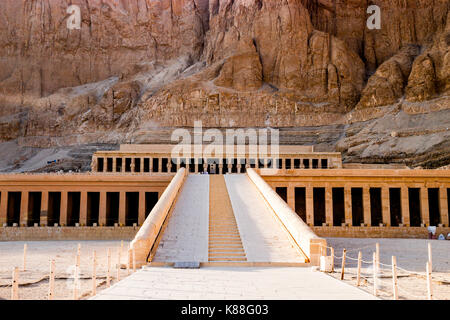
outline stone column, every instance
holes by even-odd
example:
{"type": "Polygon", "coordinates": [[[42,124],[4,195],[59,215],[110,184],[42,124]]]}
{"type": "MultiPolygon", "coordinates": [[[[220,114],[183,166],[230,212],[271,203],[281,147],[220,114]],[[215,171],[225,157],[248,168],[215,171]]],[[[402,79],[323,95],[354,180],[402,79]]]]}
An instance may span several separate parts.
{"type": "Polygon", "coordinates": [[[404,186],[402,187],[401,188],[401,204],[402,220],[402,224],[405,226],[410,226],[410,219],[409,208],[409,204],[408,187],[404,186]]]}
{"type": "Polygon", "coordinates": [[[287,189],[287,203],[291,209],[295,211],[295,187],[292,186],[288,186],[287,189]]]}
{"type": "Polygon", "coordinates": [[[104,157],[103,160],[103,172],[106,173],[108,168],[108,157],[104,157]]]}
{"type": "Polygon", "coordinates": [[[106,191],[102,191],[100,192],[99,207],[99,226],[106,226],[107,222],[107,214],[106,210],[107,204],[106,206],[107,199],[107,195],[106,191]]]}
{"type": "Polygon", "coordinates": [[[300,169],[304,169],[305,167],[303,161],[302,157],[301,159],[300,157],[300,169]]]}
{"type": "Polygon", "coordinates": [[[135,158],[131,158],[131,163],[130,167],[131,169],[131,173],[134,173],[135,171],[135,158]]]}
{"type": "Polygon", "coordinates": [[[125,191],[121,191],[120,193],[119,208],[119,225],[121,226],[125,226],[126,224],[126,193],[125,191]]]}
{"type": "Polygon", "coordinates": [[[152,174],[153,170],[153,158],[148,158],[149,160],[149,172],[151,172],[152,174]]]}
{"type": "Polygon", "coordinates": [[[145,211],[145,193],[144,191],[140,191],[139,194],[139,208],[138,221],[138,225],[143,225],[143,224],[145,220],[145,216],[146,212],[145,211]]]}
{"type": "Polygon", "coordinates": [[[80,218],[79,222],[80,226],[86,226],[87,224],[87,192],[85,191],[81,191],[80,198],[80,218]]]}
{"type": "Polygon", "coordinates": [[[344,195],[345,215],[345,223],[349,225],[347,226],[352,226],[352,206],[351,191],[351,187],[344,187],[344,195]]]}
{"type": "Polygon", "coordinates": [[[363,209],[364,215],[363,213],[364,219],[364,224],[368,225],[366,226],[371,226],[371,212],[370,193],[370,189],[368,186],[364,186],[363,189],[363,209]]]}
{"type": "Polygon", "coordinates": [[[47,226],[48,224],[48,202],[49,192],[47,191],[43,191],[42,194],[41,204],[40,221],[40,226],[47,226]]]}
{"type": "Polygon", "coordinates": [[[170,173],[172,168],[172,159],[170,158],[169,157],[167,165],[167,169],[168,173],[170,173]]]}
{"type": "Polygon", "coordinates": [[[450,226],[449,225],[449,220],[448,203],[448,199],[447,188],[443,186],[442,185],[439,189],[440,199],[440,222],[446,227],[450,226]]]}
{"type": "Polygon", "coordinates": [[[112,172],[116,172],[117,170],[117,158],[115,157],[113,157],[113,165],[112,172]]]}
{"type": "Polygon", "coordinates": [[[390,208],[389,189],[388,187],[382,187],[381,194],[382,214],[382,219],[384,225],[389,226],[391,225],[390,208]]]}
{"type": "Polygon", "coordinates": [[[320,157],[318,160],[318,169],[322,169],[322,165],[320,157]]]}
{"type": "Polygon", "coordinates": [[[96,156],[93,156],[91,164],[91,172],[96,172],[98,171],[98,167],[97,165],[98,161],[96,156]]]}
{"type": "Polygon", "coordinates": [[[425,224],[425,226],[430,226],[429,210],[428,193],[428,189],[424,186],[420,188],[420,198],[421,212],[421,223],[425,224]]]}
{"type": "Polygon", "coordinates": [[[228,163],[227,162],[227,167],[228,171],[226,172],[231,173],[232,173],[232,162],[231,164],[230,159],[228,163]]]}
{"type": "Polygon", "coordinates": [[[245,165],[246,169],[249,169],[251,167],[250,162],[250,158],[246,158],[245,161],[246,161],[245,165]]]}
{"type": "Polygon", "coordinates": [[[162,157],[158,158],[158,172],[163,172],[162,163],[162,158],[160,158],[162,157]]]}
{"type": "Polygon", "coordinates": [[[124,173],[126,172],[126,157],[123,157],[122,160],[122,169],[121,167],[122,173],[124,173]]]}
{"type": "Polygon", "coordinates": [[[314,206],[313,191],[313,187],[311,186],[306,186],[305,190],[306,206],[306,221],[308,225],[313,226],[314,224],[314,206]]]}
{"type": "Polygon", "coordinates": [[[67,220],[68,204],[68,192],[66,191],[62,191],[61,194],[60,220],[59,222],[60,226],[67,226],[68,222],[67,220]]]}
{"type": "Polygon", "coordinates": [[[8,192],[6,191],[1,191],[0,210],[0,227],[2,227],[4,223],[7,223],[7,208],[8,192]]]}
{"type": "Polygon", "coordinates": [[[21,192],[21,198],[20,217],[20,224],[18,225],[26,227],[28,224],[28,217],[29,219],[28,209],[29,193],[28,191],[25,191],[21,192]]]}
{"type": "Polygon", "coordinates": [[[333,226],[333,205],[332,192],[332,188],[330,185],[326,185],[325,188],[325,208],[326,218],[326,222],[328,226],[333,226]]]}

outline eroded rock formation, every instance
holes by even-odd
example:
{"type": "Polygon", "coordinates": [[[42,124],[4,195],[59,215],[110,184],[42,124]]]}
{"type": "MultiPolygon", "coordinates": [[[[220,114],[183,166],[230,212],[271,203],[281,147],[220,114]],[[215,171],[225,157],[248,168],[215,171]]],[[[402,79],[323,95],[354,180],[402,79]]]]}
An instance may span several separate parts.
{"type": "Polygon", "coordinates": [[[254,127],[307,128],[310,139],[296,133],[282,137],[286,143],[314,143],[323,148],[342,150],[345,161],[385,162],[390,161],[441,167],[450,161],[450,153],[447,144],[450,113],[450,27],[449,4],[447,0],[377,0],[369,2],[381,8],[381,30],[370,30],[366,27],[368,2],[361,0],[76,0],[70,2],[81,7],[82,21],[80,30],[68,30],[67,2],[62,0],[5,0],[0,3],[0,141],[26,148],[60,148],[95,143],[150,142],[164,140],[161,135],[170,135],[168,128],[193,125],[195,120],[202,120],[205,127],[254,127]],[[316,139],[325,132],[327,139],[316,139]],[[339,128],[328,134],[330,126],[339,128]]]}

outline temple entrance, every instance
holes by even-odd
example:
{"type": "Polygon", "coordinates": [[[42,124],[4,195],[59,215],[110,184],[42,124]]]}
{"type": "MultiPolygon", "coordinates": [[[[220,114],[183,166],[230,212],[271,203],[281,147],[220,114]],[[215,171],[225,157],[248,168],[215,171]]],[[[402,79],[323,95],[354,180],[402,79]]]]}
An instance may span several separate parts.
{"type": "Polygon", "coordinates": [[[381,188],[370,188],[370,197],[371,225],[374,226],[379,226],[380,223],[382,223],[382,205],[381,192],[381,188]]]}
{"type": "Polygon", "coordinates": [[[333,206],[333,225],[336,226],[341,226],[343,222],[344,224],[345,222],[345,207],[344,192],[344,188],[333,188],[332,190],[333,206]]]}
{"type": "Polygon", "coordinates": [[[87,199],[87,226],[93,226],[94,223],[98,223],[99,217],[99,211],[100,193],[98,192],[88,192],[87,199]]]}
{"type": "Polygon", "coordinates": [[[41,202],[42,196],[42,192],[30,192],[29,194],[28,211],[29,215],[28,224],[29,226],[33,226],[36,223],[40,223],[41,202]]]}
{"type": "Polygon", "coordinates": [[[48,201],[48,224],[49,226],[53,226],[55,224],[59,223],[61,210],[61,193],[59,192],[49,192],[48,201]]]}
{"type": "Polygon", "coordinates": [[[109,226],[114,226],[115,223],[119,223],[119,209],[120,193],[118,192],[107,192],[106,199],[106,225],[109,226]]]}
{"type": "Polygon", "coordinates": [[[317,226],[321,226],[326,222],[325,205],[325,188],[313,188],[314,213],[314,225],[317,226]]]}
{"type": "Polygon", "coordinates": [[[390,188],[389,190],[390,212],[391,222],[391,226],[398,226],[402,223],[401,210],[401,189],[399,188],[390,188]]]}
{"type": "Polygon", "coordinates": [[[359,226],[364,222],[363,217],[363,189],[361,188],[352,188],[351,190],[352,206],[352,225],[355,226],[359,226]]]}
{"type": "Polygon", "coordinates": [[[20,192],[8,192],[8,202],[7,207],[8,205],[7,218],[7,223],[10,227],[11,226],[15,223],[19,224],[20,222],[20,213],[21,201],[22,193],[20,192]]]}
{"type": "Polygon", "coordinates": [[[420,188],[410,188],[408,189],[409,197],[409,202],[410,222],[410,226],[416,227],[420,227],[421,223],[421,215],[420,192],[420,188]]]}
{"type": "Polygon", "coordinates": [[[295,190],[295,211],[301,219],[305,222],[306,222],[306,188],[302,187],[296,187],[295,190]]]}
{"type": "Polygon", "coordinates": [[[439,196],[439,188],[429,188],[428,191],[429,216],[431,226],[438,226],[440,222],[440,217],[439,196]]]}
{"type": "Polygon", "coordinates": [[[68,192],[67,213],[67,225],[70,226],[75,226],[75,224],[79,222],[80,216],[80,205],[81,193],[79,192],[68,192]]]}

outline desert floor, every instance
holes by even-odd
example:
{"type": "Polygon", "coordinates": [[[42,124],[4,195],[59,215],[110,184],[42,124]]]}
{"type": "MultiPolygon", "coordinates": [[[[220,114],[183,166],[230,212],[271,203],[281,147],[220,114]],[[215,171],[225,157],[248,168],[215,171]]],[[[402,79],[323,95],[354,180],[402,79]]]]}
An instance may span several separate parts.
{"type": "MultiPolygon", "coordinates": [[[[121,241],[29,241],[27,245],[26,268],[23,272],[23,250],[25,242],[0,242],[0,299],[10,299],[12,274],[14,267],[19,267],[19,299],[47,299],[49,283],[48,278],[50,267],[50,260],[55,259],[56,272],[55,289],[54,295],[55,299],[72,299],[74,295],[74,270],[78,244],[81,244],[80,275],[80,285],[78,294],[81,299],[87,298],[91,296],[93,285],[92,279],[93,253],[95,249],[97,257],[97,293],[106,288],[107,260],[107,251],[109,247],[111,254],[111,285],[117,281],[118,254],[122,244],[121,241]]],[[[400,299],[427,299],[427,283],[425,275],[425,267],[428,256],[427,250],[428,242],[431,241],[433,266],[432,280],[433,298],[450,300],[450,241],[407,239],[369,239],[327,238],[328,246],[333,247],[335,251],[335,272],[328,275],[339,279],[341,272],[341,258],[343,248],[347,249],[347,254],[344,281],[350,285],[356,285],[356,271],[358,251],[361,251],[363,256],[361,289],[373,293],[373,283],[372,254],[375,250],[375,244],[380,243],[380,255],[381,269],[377,280],[379,284],[378,297],[385,299],[392,299],[392,284],[391,259],[393,255],[397,257],[399,292],[400,299]]],[[[127,277],[126,260],[127,250],[129,242],[124,240],[121,256],[121,261],[120,279],[127,277]]]]}
{"type": "Polygon", "coordinates": [[[340,280],[341,275],[342,251],[346,248],[346,262],[344,270],[344,281],[351,285],[356,285],[358,251],[362,251],[362,279],[360,288],[373,294],[373,253],[377,242],[380,246],[380,271],[377,278],[378,296],[383,299],[393,299],[392,268],[392,257],[396,255],[399,293],[399,299],[418,300],[427,298],[426,263],[428,259],[428,242],[431,242],[432,252],[432,283],[433,299],[450,300],[450,241],[444,240],[400,239],[361,239],[339,238],[327,238],[328,246],[333,247],[335,252],[335,272],[330,275],[340,280]]]}

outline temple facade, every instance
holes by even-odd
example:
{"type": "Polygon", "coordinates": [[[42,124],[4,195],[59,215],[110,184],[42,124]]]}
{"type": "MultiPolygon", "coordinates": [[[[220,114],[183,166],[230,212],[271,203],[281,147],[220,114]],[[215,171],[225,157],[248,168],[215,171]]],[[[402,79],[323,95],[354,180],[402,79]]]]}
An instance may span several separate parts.
{"type": "Polygon", "coordinates": [[[0,174],[0,227],[112,227],[141,226],[176,173],[183,167],[188,174],[245,174],[248,168],[254,169],[296,213],[304,222],[318,233],[327,236],[400,236],[423,237],[427,235],[427,226],[436,226],[443,232],[449,232],[450,170],[436,170],[410,169],[403,166],[388,166],[355,164],[343,165],[340,153],[315,152],[313,147],[295,146],[280,146],[276,154],[270,152],[267,157],[261,157],[250,150],[235,148],[234,152],[225,156],[204,156],[205,147],[191,149],[197,151],[188,157],[174,157],[173,145],[122,145],[118,151],[101,151],[94,154],[92,160],[92,172],[63,174],[0,174]]]}

